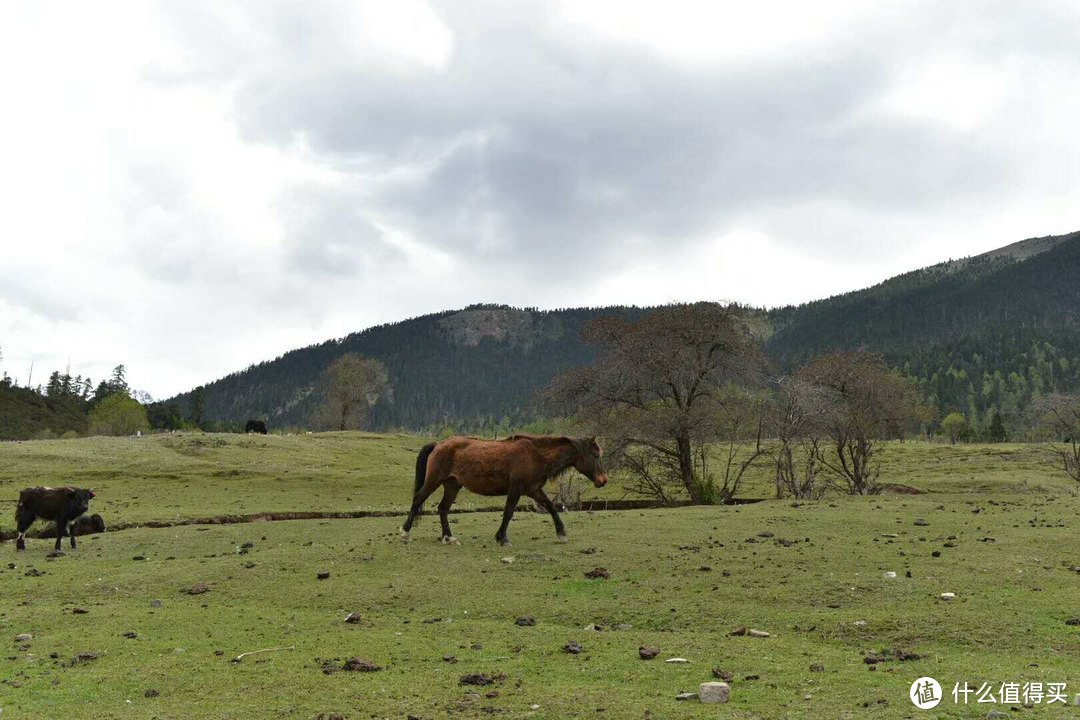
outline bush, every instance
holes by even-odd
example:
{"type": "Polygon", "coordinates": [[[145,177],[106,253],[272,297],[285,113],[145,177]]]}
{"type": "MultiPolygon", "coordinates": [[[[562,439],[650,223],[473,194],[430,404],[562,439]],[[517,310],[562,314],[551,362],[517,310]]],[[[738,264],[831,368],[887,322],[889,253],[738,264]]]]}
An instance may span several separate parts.
{"type": "Polygon", "coordinates": [[[113,436],[132,435],[139,431],[145,432],[149,430],[149,424],[145,407],[125,393],[115,393],[100,401],[90,412],[88,434],[93,435],[108,435],[113,436]]]}

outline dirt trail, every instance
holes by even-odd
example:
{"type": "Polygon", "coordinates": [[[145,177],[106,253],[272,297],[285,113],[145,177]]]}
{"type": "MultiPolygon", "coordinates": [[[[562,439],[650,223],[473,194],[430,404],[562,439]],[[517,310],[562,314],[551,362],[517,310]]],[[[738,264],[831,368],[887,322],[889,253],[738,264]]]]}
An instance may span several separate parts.
{"type": "MultiPolygon", "coordinates": [[[[213,525],[250,523],[272,521],[402,517],[408,513],[405,509],[333,512],[305,511],[264,512],[247,514],[235,514],[126,523],[122,522],[107,524],[107,533],[136,528],[163,528],[192,525],[213,525]]],[[[638,500],[608,500],[604,501],[585,501],[575,510],[564,509],[565,512],[619,511],[653,509],[688,506],[688,503],[680,503],[673,506],[662,506],[652,501],[638,500]]],[[[454,508],[449,514],[488,513],[503,512],[504,505],[472,508],[454,508]]],[[[28,533],[28,537],[42,539],[55,538],[55,530],[52,526],[28,533]]],[[[1,530],[0,542],[16,538],[15,530],[1,530]]],[[[765,499],[738,499],[734,504],[747,504],[760,502],[765,499]]],[[[517,510],[525,512],[533,510],[532,506],[522,505],[517,510]]]]}

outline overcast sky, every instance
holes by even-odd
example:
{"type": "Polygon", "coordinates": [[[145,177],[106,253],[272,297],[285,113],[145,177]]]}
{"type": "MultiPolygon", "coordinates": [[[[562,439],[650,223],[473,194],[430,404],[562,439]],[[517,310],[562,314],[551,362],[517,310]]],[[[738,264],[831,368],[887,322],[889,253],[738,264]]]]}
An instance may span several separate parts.
{"type": "Polygon", "coordinates": [[[869,285],[904,270],[989,250],[1023,238],[1080,230],[1080,6],[1075,2],[764,1],[746,2],[464,2],[234,2],[7,2],[0,4],[0,367],[22,383],[33,360],[35,384],[65,366],[99,380],[117,363],[126,363],[132,385],[163,398],[291,349],[382,323],[477,302],[549,307],[718,299],[772,306],[810,300],[869,285]]]}

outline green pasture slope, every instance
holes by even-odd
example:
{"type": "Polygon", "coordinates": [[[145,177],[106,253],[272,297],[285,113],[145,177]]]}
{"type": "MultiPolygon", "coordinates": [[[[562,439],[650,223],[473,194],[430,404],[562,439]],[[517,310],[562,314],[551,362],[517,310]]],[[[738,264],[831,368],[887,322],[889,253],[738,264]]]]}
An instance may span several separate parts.
{"type": "MultiPolygon", "coordinates": [[[[16,554],[10,541],[0,546],[0,718],[315,718],[497,717],[508,718],[983,718],[994,708],[1014,716],[1067,717],[1076,709],[1042,703],[1016,713],[990,704],[953,705],[953,683],[1066,682],[1070,699],[1080,691],[1080,627],[1065,623],[1080,612],[1080,559],[1075,536],[1080,499],[1070,482],[1044,463],[1038,447],[895,445],[884,453],[883,478],[929,491],[921,496],[835,497],[807,505],[775,500],[744,506],[566,514],[570,544],[558,545],[547,517],[521,512],[511,527],[512,550],[493,545],[498,515],[474,512],[453,517],[460,547],[438,545],[437,520],[426,517],[407,546],[398,542],[398,517],[129,528],[83,539],[79,549],[49,560],[50,541],[31,539],[29,552],[16,554]],[[732,701],[723,707],[674,700],[712,677],[713,667],[732,674],[732,701]],[[910,683],[927,674],[945,685],[947,699],[933,711],[919,711],[906,699],[910,683]],[[361,657],[383,668],[376,672],[323,672],[361,657]],[[486,687],[459,685],[461,676],[479,673],[498,678],[486,687]],[[738,625],[765,630],[770,638],[729,635],[738,625]],[[662,648],[654,661],[638,659],[640,644],[662,648]],[[866,664],[866,652],[894,651],[885,662],[866,664]],[[233,661],[237,654],[268,648],[289,648],[233,661]],[[596,567],[607,568],[609,579],[585,578],[596,567]],[[562,651],[571,640],[584,648],[579,655],[562,651]],[[350,611],[363,616],[357,625],[343,622],[350,611]],[[532,627],[515,624],[522,615],[536,619],[532,627]],[[201,582],[209,591],[189,594],[201,582]]],[[[417,438],[335,433],[297,437],[189,435],[0,444],[0,527],[9,531],[16,489],[31,484],[88,483],[100,492],[93,508],[114,525],[273,512],[400,511],[408,497],[417,438]]],[[[767,470],[753,477],[749,494],[767,494],[767,470]]],[[[462,506],[489,506],[492,501],[461,494],[462,506]]]]}

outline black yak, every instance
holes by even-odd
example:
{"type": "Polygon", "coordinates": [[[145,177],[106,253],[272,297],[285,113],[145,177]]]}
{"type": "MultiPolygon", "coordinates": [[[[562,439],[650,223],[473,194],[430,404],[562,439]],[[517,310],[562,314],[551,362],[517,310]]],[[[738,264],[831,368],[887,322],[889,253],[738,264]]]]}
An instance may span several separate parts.
{"type": "MultiPolygon", "coordinates": [[[[106,532],[106,526],[103,518],[100,514],[96,514],[90,515],[83,515],[75,519],[71,524],[71,529],[79,536],[102,533],[106,532]]],[[[57,537],[57,528],[54,522],[40,531],[35,533],[28,533],[30,537],[42,539],[51,539],[57,537]]]]}
{"type": "Polygon", "coordinates": [[[21,490],[16,511],[17,535],[16,550],[25,550],[25,533],[37,517],[56,522],[56,539],[55,550],[59,552],[69,523],[71,523],[70,540],[72,548],[76,548],[76,525],[74,521],[86,512],[90,501],[96,495],[92,490],[69,487],[59,488],[37,487],[21,490]]]}
{"type": "Polygon", "coordinates": [[[261,420],[248,420],[245,426],[245,433],[251,433],[253,432],[263,434],[267,434],[267,427],[265,422],[261,420]]]}

